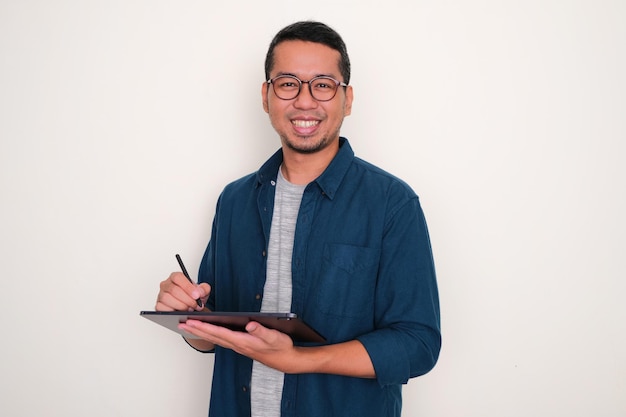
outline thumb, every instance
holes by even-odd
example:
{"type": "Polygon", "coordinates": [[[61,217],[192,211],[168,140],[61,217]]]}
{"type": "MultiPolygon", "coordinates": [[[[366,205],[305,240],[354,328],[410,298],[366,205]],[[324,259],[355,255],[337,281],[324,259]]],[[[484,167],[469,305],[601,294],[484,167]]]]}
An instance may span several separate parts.
{"type": "Polygon", "coordinates": [[[251,321],[246,325],[245,329],[248,333],[267,342],[269,342],[268,338],[270,337],[271,331],[255,321],[251,321]]]}
{"type": "Polygon", "coordinates": [[[251,321],[245,326],[245,330],[250,334],[262,340],[263,342],[271,344],[275,343],[277,340],[277,335],[280,334],[278,331],[267,328],[257,322],[251,321]]]}
{"type": "Polygon", "coordinates": [[[258,333],[259,325],[259,324],[253,321],[249,321],[245,327],[245,329],[246,331],[251,334],[258,333]]]}
{"type": "Polygon", "coordinates": [[[198,298],[206,299],[210,293],[211,289],[210,285],[206,283],[199,283],[193,291],[192,294],[193,297],[198,298]]]}

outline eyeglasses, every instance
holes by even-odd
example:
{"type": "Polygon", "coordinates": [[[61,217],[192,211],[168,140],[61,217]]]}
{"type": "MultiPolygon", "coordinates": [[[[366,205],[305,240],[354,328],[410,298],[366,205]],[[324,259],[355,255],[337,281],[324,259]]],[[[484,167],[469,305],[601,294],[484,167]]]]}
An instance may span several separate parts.
{"type": "Polygon", "coordinates": [[[292,75],[280,75],[267,81],[267,84],[271,84],[276,95],[279,99],[286,100],[291,100],[296,98],[301,92],[302,84],[307,83],[309,87],[309,91],[312,97],[318,101],[331,101],[335,96],[339,87],[347,87],[347,84],[327,76],[321,76],[315,77],[308,81],[303,81],[292,75]]]}

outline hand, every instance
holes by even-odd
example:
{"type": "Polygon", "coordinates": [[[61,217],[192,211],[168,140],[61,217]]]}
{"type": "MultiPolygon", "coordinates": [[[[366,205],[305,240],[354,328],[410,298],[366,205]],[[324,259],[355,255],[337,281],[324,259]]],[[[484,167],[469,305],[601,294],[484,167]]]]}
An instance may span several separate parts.
{"type": "Polygon", "coordinates": [[[212,288],[208,284],[204,283],[197,285],[191,283],[181,272],[174,272],[165,280],[160,283],[160,290],[157,299],[155,309],[157,311],[181,311],[202,310],[203,308],[197,305],[196,300],[201,299],[204,306],[212,288]]]}
{"type": "Polygon", "coordinates": [[[263,326],[256,322],[250,322],[246,325],[245,332],[231,330],[226,328],[195,320],[187,320],[187,322],[179,325],[182,330],[208,342],[231,350],[285,373],[296,373],[299,364],[298,353],[298,348],[294,347],[292,339],[284,333],[263,326]]]}

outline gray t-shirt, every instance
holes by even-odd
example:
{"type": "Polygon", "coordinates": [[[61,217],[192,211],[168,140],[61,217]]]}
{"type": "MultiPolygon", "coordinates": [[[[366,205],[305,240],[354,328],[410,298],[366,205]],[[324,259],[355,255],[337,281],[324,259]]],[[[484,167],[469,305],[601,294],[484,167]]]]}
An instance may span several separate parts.
{"type": "MultiPolygon", "coordinates": [[[[283,176],[280,168],[279,170],[276,185],[274,208],[270,232],[268,251],[266,279],[261,309],[262,312],[290,312],[291,308],[292,286],[291,265],[295,230],[298,213],[303,193],[307,185],[297,185],[289,183],[283,176]]],[[[252,370],[251,383],[251,417],[280,417],[281,411],[281,403],[284,379],[283,373],[254,361],[252,370]]]]}

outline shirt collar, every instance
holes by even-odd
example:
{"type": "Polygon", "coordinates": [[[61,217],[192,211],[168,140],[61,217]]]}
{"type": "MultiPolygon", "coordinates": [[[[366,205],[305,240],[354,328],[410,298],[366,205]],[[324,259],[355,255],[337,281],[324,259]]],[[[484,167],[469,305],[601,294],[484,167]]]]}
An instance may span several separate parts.
{"type": "MultiPolygon", "coordinates": [[[[347,139],[343,137],[339,137],[339,151],[325,170],[315,181],[327,197],[332,200],[354,158],[354,153],[347,139]]],[[[283,159],[282,149],[278,149],[262,166],[257,173],[257,186],[270,181],[276,181],[278,171],[283,159]]]]}

